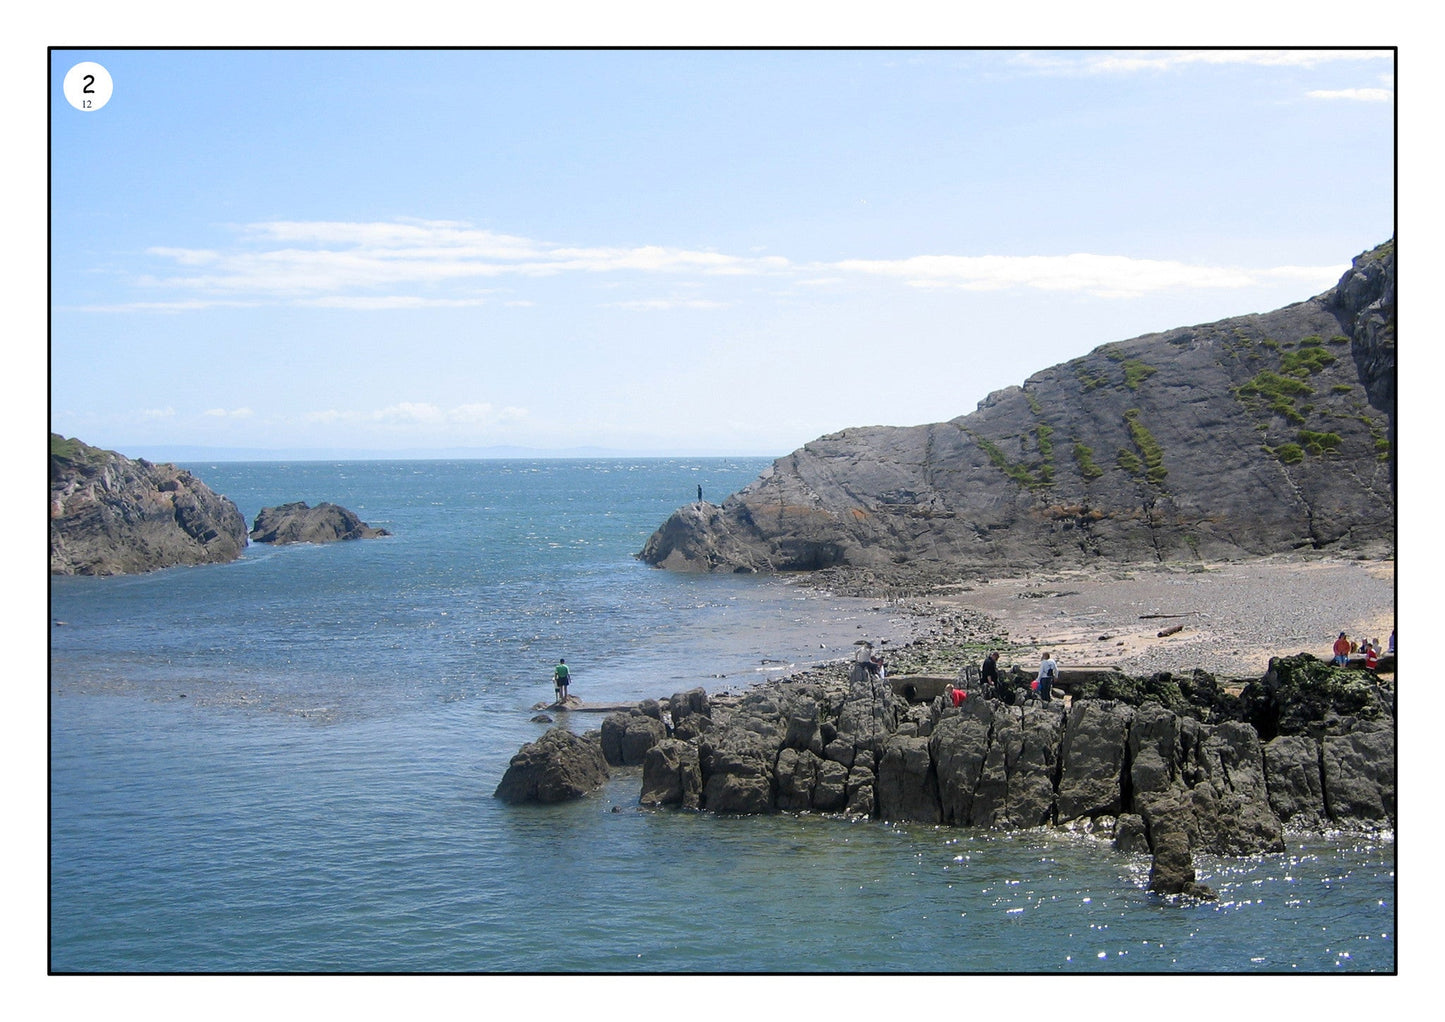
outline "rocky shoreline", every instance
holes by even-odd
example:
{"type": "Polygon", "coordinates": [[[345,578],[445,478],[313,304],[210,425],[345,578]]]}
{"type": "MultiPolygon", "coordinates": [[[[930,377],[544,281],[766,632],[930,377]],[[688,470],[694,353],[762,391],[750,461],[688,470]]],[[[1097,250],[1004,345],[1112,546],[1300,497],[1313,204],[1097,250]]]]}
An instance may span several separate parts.
{"type": "MultiPolygon", "coordinates": [[[[600,729],[577,735],[557,726],[515,756],[495,795],[511,803],[581,798],[604,782],[612,768],[641,768],[639,805],[742,814],[801,812],[998,829],[1052,826],[1087,832],[1124,851],[1152,854],[1151,889],[1167,895],[1212,896],[1194,881],[1193,855],[1280,851],[1288,831],[1393,831],[1396,819],[1394,675],[1333,668],[1324,659],[1337,617],[1318,635],[1320,615],[1350,614],[1348,631],[1384,630],[1393,617],[1393,564],[1302,558],[1200,566],[1145,566],[1079,576],[939,582],[891,598],[934,620],[921,638],[884,654],[891,673],[956,677],[969,694],[960,707],[940,698],[907,699],[891,684],[837,662],[723,697],[696,689],[607,716],[600,729]],[[1016,679],[1031,678],[1040,638],[1052,649],[1096,657],[1128,633],[1111,667],[1048,702],[984,692],[967,669],[988,648],[1000,648],[1016,679]],[[1173,645],[1157,635],[1160,620],[1170,606],[1179,600],[1196,605],[1193,638],[1173,645]],[[1067,643],[1065,626],[1096,634],[1090,643],[1067,643]],[[1068,601],[1089,601],[1095,615],[1080,622],[1068,601]],[[1220,676],[1203,666],[1211,655],[1237,670],[1220,676]],[[1243,632],[1232,613],[1260,624],[1243,632]],[[1250,671],[1265,649],[1264,670],[1250,671]],[[1154,642],[1129,633],[1150,629],[1154,642]]],[[[844,578],[814,579],[838,592],[844,578]]]]}

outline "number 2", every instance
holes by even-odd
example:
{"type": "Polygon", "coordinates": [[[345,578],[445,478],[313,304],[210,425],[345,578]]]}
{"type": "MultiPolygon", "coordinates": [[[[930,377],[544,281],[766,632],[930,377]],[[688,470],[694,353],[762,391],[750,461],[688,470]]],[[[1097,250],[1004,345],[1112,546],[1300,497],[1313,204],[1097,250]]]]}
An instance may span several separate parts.
{"type": "Polygon", "coordinates": [[[94,90],[92,87],[95,81],[95,76],[92,74],[87,74],[82,77],[86,84],[81,91],[86,94],[94,94],[94,90]]]}

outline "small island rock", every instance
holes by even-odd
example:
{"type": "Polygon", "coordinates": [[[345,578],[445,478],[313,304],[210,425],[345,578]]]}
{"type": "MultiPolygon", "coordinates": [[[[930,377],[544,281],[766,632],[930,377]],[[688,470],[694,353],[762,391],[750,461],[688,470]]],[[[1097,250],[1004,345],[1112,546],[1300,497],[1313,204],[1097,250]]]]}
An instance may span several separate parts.
{"type": "Polygon", "coordinates": [[[257,516],[250,534],[251,541],[262,543],[284,544],[295,543],[327,543],[345,540],[373,538],[391,535],[386,529],[373,528],[363,522],[350,510],[328,502],[322,502],[312,509],[304,502],[295,502],[273,507],[264,508],[257,516]]]}

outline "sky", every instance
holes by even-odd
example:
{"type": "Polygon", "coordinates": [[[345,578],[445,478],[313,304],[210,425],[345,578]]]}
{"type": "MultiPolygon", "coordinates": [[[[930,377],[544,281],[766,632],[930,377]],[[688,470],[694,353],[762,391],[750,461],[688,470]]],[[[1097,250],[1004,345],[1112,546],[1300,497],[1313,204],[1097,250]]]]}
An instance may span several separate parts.
{"type": "Polygon", "coordinates": [[[819,436],[852,426],[936,422],[973,411],[988,394],[1112,340],[1284,306],[1329,289],[1357,255],[1395,233],[1395,55],[1391,50],[1107,49],[58,49],[50,51],[50,430],[151,459],[192,450],[408,454],[491,448],[781,456],[819,436]],[[114,89],[101,109],[76,110],[62,91],[67,71],[86,60],[105,67],[114,89]]]}

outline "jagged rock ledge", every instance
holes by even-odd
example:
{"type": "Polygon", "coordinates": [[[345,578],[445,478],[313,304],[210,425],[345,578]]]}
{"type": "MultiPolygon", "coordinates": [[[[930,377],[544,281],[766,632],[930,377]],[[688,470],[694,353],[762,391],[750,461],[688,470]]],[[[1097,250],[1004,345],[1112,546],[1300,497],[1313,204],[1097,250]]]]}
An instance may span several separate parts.
{"type": "Polygon", "coordinates": [[[51,433],[49,460],[50,502],[49,543],[50,573],[68,575],[110,575],[140,573],[173,566],[229,562],[237,558],[248,544],[244,518],[232,501],[215,493],[189,472],[170,464],[152,464],[51,433]]]}
{"type": "Polygon", "coordinates": [[[1393,830],[1396,816],[1394,683],[1302,655],[1274,659],[1268,672],[1237,695],[1225,694],[1204,671],[1178,680],[1166,674],[1114,683],[1131,701],[1081,691],[1071,699],[1013,705],[975,689],[958,709],[940,699],[912,704],[862,670],[837,667],[760,685],[740,696],[710,697],[699,688],[607,717],[600,729],[579,737],[556,727],[515,756],[495,794],[509,801],[547,801],[584,796],[608,778],[594,763],[641,767],[640,805],[737,814],[808,812],[1008,830],[1052,825],[1108,839],[1121,851],[1153,854],[1152,891],[1211,897],[1195,879],[1191,856],[1202,853],[1233,855],[1283,850],[1287,831],[1393,830]]]}
{"type": "Polygon", "coordinates": [[[312,508],[305,502],[293,502],[278,506],[264,508],[257,515],[249,537],[253,542],[283,545],[291,543],[327,543],[341,541],[385,537],[391,534],[385,529],[372,527],[361,521],[355,513],[343,507],[325,501],[312,508]]]}

